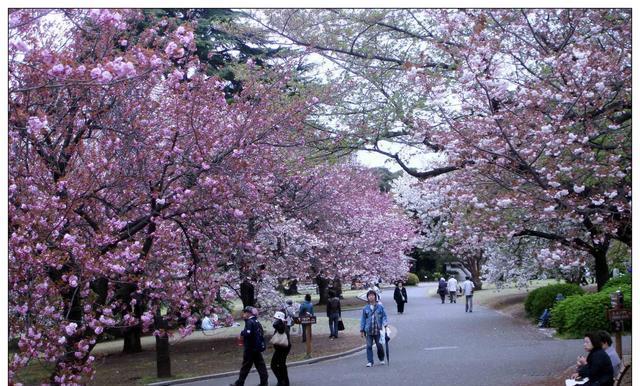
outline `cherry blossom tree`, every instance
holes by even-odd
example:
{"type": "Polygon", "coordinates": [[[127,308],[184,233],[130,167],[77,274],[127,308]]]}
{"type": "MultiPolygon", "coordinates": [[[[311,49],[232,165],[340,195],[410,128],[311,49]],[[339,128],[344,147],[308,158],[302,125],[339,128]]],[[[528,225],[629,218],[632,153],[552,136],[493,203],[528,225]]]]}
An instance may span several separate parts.
{"type": "Polygon", "coordinates": [[[217,265],[227,260],[227,253],[243,243],[238,226],[257,192],[271,181],[252,173],[247,159],[258,159],[266,142],[282,131],[295,131],[311,106],[307,98],[282,92],[288,75],[255,74],[247,79],[243,92],[228,104],[222,91],[224,84],[199,72],[190,28],[163,29],[162,24],[133,35],[129,27],[141,18],[134,10],[17,10],[10,15],[9,220],[10,336],[19,337],[20,352],[11,359],[10,379],[14,379],[16,370],[39,358],[56,364],[50,383],[81,383],[93,373],[91,350],[105,329],[135,328],[154,329],[157,335],[166,339],[167,327],[180,321],[182,334],[191,333],[197,319],[194,312],[217,312],[215,295],[226,278],[217,265]],[[48,34],[52,16],[57,19],[64,39],[48,34]]]}
{"type": "Polygon", "coordinates": [[[631,13],[621,9],[433,10],[329,10],[314,13],[308,10],[282,10],[247,13],[264,32],[325,58],[339,68],[336,77],[344,81],[346,91],[337,106],[325,110],[343,125],[334,125],[331,135],[324,135],[329,153],[362,149],[381,153],[396,161],[407,173],[421,180],[452,172],[451,191],[467,202],[474,199],[494,212],[491,232],[498,231],[502,236],[543,238],[554,245],[545,258],[550,262],[583,259],[584,253],[593,258],[599,287],[608,279],[606,252],[614,238],[631,247],[631,135],[631,13]],[[448,164],[423,170],[412,167],[404,154],[387,151],[381,144],[385,140],[412,146],[412,153],[444,153],[448,164]],[[523,222],[506,221],[516,214],[521,215],[523,222]],[[370,89],[373,101],[363,97],[370,89]],[[308,28],[319,23],[323,28],[308,28]]]}
{"type": "MultiPolygon", "coordinates": [[[[192,27],[163,22],[136,31],[134,27],[144,19],[137,10],[16,10],[10,14],[9,99],[9,268],[10,336],[18,338],[19,351],[10,360],[10,380],[15,383],[17,370],[40,358],[56,365],[49,383],[84,384],[93,374],[91,350],[104,332],[125,331],[125,347],[134,350],[141,333],[153,331],[166,362],[158,368],[159,376],[169,375],[168,336],[176,327],[183,336],[192,332],[201,313],[222,313],[223,286],[260,283],[261,303],[269,303],[275,277],[302,268],[302,276],[349,277],[351,267],[360,267],[359,274],[371,273],[398,278],[406,268],[400,256],[410,241],[411,225],[400,213],[365,172],[346,166],[311,165],[297,148],[304,139],[304,120],[320,99],[291,83],[291,63],[281,62],[264,71],[254,68],[250,60],[242,73],[243,90],[228,100],[224,92],[225,83],[205,74],[195,53],[192,27]],[[298,196],[289,188],[311,180],[298,196]],[[336,265],[340,272],[327,272],[336,265]]],[[[219,323],[230,323],[229,314],[219,323]]]]}

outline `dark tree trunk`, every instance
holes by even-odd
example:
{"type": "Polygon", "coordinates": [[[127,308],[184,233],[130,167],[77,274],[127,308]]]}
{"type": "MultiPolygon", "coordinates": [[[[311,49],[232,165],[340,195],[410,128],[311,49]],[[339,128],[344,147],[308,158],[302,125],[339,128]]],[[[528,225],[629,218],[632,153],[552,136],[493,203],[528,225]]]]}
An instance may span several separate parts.
{"type": "MultiPolygon", "coordinates": [[[[65,307],[63,311],[66,316],[67,321],[76,323],[78,328],[82,327],[83,316],[83,312],[79,294],[80,288],[76,287],[65,286],[62,292],[65,307]]],[[[50,376],[50,381],[56,385],[55,377],[59,376],[65,372],[65,368],[69,364],[83,360],[75,357],[75,345],[82,337],[77,334],[76,335],[67,337],[65,345],[65,355],[61,357],[57,361],[54,369],[50,376]]],[[[60,279],[63,274],[71,272],[70,266],[66,265],[60,270],[50,270],[49,275],[55,282],[60,279]]]]}
{"type": "Polygon", "coordinates": [[[124,354],[128,354],[137,353],[142,351],[141,342],[141,329],[140,324],[126,329],[123,334],[124,341],[123,352],[124,354]]]}
{"type": "Polygon", "coordinates": [[[158,311],[155,316],[154,320],[156,329],[160,330],[160,332],[156,337],[156,353],[157,375],[158,378],[162,378],[171,377],[171,367],[169,343],[169,338],[166,332],[167,324],[163,317],[162,317],[158,311]]]}
{"type": "Polygon", "coordinates": [[[594,249],[591,254],[593,255],[595,263],[595,274],[598,291],[600,291],[609,279],[609,272],[608,268],[607,257],[608,243],[606,243],[606,247],[594,249]]]}
{"type": "Polygon", "coordinates": [[[251,306],[255,306],[255,287],[252,283],[245,279],[240,286],[240,296],[244,307],[251,306]]]}
{"type": "Polygon", "coordinates": [[[316,279],[316,283],[318,287],[319,298],[320,298],[317,304],[322,305],[327,304],[328,298],[328,280],[317,275],[316,279]]]}

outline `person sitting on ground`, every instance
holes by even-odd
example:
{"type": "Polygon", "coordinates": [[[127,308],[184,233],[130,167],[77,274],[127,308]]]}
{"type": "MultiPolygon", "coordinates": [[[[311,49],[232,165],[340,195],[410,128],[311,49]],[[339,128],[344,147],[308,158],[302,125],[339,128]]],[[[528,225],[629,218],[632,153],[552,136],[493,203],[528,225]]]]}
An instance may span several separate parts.
{"type": "Polygon", "coordinates": [[[613,368],[609,356],[603,349],[600,334],[593,332],[585,333],[584,340],[584,349],[589,353],[587,357],[580,356],[577,361],[578,371],[572,375],[572,379],[581,378],[588,378],[589,380],[584,385],[613,386],[613,368]]]}
{"type": "Polygon", "coordinates": [[[211,319],[208,314],[202,319],[201,327],[203,331],[207,331],[212,330],[215,328],[213,321],[211,319]]]}

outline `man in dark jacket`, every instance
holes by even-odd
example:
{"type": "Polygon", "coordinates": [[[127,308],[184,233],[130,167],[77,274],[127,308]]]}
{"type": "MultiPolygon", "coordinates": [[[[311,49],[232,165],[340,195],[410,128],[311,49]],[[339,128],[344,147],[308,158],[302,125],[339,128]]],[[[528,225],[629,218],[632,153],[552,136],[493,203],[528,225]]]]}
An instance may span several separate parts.
{"type": "Polygon", "coordinates": [[[244,347],[243,360],[238,380],[230,385],[233,386],[243,386],[246,379],[253,365],[255,366],[260,378],[260,386],[268,386],[268,374],[265,362],[262,353],[266,347],[263,328],[257,320],[257,311],[254,307],[246,306],[243,311],[243,318],[245,321],[245,326],[241,333],[243,340],[244,347]]]}
{"type": "Polygon", "coordinates": [[[329,298],[326,309],[327,316],[329,321],[330,333],[330,339],[332,340],[338,338],[338,326],[341,316],[341,307],[339,298],[336,296],[334,291],[328,291],[329,298]]]}

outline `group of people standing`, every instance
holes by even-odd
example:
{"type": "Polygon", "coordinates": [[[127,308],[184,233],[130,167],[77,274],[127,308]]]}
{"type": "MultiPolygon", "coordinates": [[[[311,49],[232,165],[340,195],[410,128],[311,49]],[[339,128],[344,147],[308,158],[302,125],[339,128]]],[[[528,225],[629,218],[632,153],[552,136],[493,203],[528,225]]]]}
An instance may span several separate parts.
{"type": "Polygon", "coordinates": [[[468,275],[466,276],[464,281],[460,287],[458,285],[458,281],[454,276],[450,276],[447,281],[443,276],[439,279],[437,292],[441,299],[441,303],[444,304],[446,296],[449,295],[449,303],[456,303],[458,291],[463,293],[465,297],[465,312],[472,312],[473,304],[473,293],[475,286],[468,275]]]}

